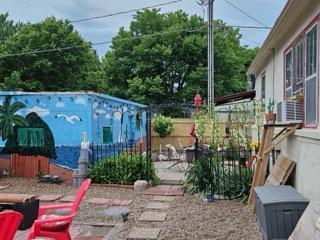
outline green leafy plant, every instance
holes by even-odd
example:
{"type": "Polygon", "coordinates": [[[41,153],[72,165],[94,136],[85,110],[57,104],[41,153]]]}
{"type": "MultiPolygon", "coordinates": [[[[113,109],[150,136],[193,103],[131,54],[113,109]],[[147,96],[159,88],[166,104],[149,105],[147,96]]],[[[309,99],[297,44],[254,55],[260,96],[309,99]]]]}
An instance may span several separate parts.
{"type": "Polygon", "coordinates": [[[215,110],[215,106],[212,106],[210,115],[209,116],[207,108],[205,105],[202,109],[198,110],[198,111],[195,116],[195,121],[196,135],[200,142],[204,142],[206,140],[206,136],[208,136],[208,141],[211,147],[217,147],[221,140],[220,124],[220,120],[218,115],[216,111],[215,110]]]}
{"type": "Polygon", "coordinates": [[[159,179],[156,175],[154,166],[151,162],[147,167],[147,161],[146,157],[141,154],[137,153],[122,153],[115,156],[111,156],[103,160],[97,162],[92,165],[89,169],[88,175],[94,183],[122,184],[133,184],[137,180],[145,179],[145,178],[149,173],[149,178],[152,184],[159,184],[159,179]]]}
{"type": "Polygon", "coordinates": [[[152,125],[153,131],[157,133],[160,137],[160,154],[161,152],[161,145],[163,141],[163,138],[168,136],[173,132],[174,128],[172,119],[170,117],[166,117],[160,114],[156,114],[153,118],[152,121],[152,125]]]}
{"type": "Polygon", "coordinates": [[[254,110],[254,122],[257,127],[258,133],[258,144],[260,141],[261,129],[262,129],[264,118],[264,113],[261,101],[262,100],[258,101],[255,97],[253,102],[254,110]]]}
{"type": "Polygon", "coordinates": [[[269,100],[267,108],[268,113],[273,113],[275,104],[275,100],[273,98],[269,98],[269,100]]]}
{"type": "Polygon", "coordinates": [[[252,180],[252,171],[250,168],[246,168],[242,166],[234,167],[228,167],[224,165],[231,161],[235,161],[239,156],[238,152],[229,152],[225,162],[221,155],[218,152],[214,151],[210,153],[211,157],[209,155],[196,159],[193,164],[189,169],[187,173],[187,178],[184,185],[186,191],[191,194],[198,194],[206,196],[208,193],[228,197],[232,199],[237,199],[242,202],[247,200],[250,190],[250,184],[252,180]],[[228,159],[232,156],[232,160],[228,159]]]}
{"type": "Polygon", "coordinates": [[[152,127],[155,133],[159,134],[160,138],[163,138],[169,136],[172,132],[174,128],[172,119],[170,117],[166,117],[162,115],[158,114],[160,115],[155,115],[152,120],[152,127]]]}

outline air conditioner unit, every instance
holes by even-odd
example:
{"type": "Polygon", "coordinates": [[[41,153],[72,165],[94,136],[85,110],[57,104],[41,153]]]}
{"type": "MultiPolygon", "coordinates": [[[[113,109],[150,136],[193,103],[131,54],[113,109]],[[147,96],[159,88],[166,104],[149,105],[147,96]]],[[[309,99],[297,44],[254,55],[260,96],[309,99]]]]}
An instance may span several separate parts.
{"type": "Polygon", "coordinates": [[[302,122],[303,120],[304,112],[303,107],[303,103],[302,101],[292,100],[286,100],[277,104],[277,114],[278,122],[302,122]]]}

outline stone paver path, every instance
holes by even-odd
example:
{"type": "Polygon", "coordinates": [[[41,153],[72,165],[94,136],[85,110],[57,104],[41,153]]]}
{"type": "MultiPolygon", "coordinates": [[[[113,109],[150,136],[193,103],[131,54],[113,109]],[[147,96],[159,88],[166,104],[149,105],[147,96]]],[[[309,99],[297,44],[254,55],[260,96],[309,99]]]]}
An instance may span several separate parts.
{"type": "Polygon", "coordinates": [[[87,200],[89,201],[88,202],[92,204],[102,205],[115,206],[129,206],[133,201],[134,200],[121,199],[117,199],[99,198],[91,198],[87,200]]]}
{"type": "Polygon", "coordinates": [[[169,196],[183,196],[184,192],[183,191],[179,186],[165,185],[157,185],[159,186],[152,187],[148,189],[144,192],[144,194],[149,195],[169,196]]]}
{"type": "Polygon", "coordinates": [[[40,202],[53,202],[63,197],[61,196],[63,195],[40,195],[38,198],[40,202]]]}
{"type": "Polygon", "coordinates": [[[170,207],[171,203],[175,200],[176,196],[182,196],[183,192],[178,186],[170,185],[160,185],[147,189],[143,194],[150,195],[154,195],[148,203],[146,207],[147,210],[142,213],[139,219],[131,230],[127,239],[157,239],[161,231],[161,224],[166,220],[168,213],[166,212],[170,207]],[[143,227],[148,223],[152,223],[153,228],[147,228],[143,227]]]}
{"type": "Polygon", "coordinates": [[[176,197],[166,196],[154,196],[153,199],[154,201],[169,202],[173,202],[175,198],[176,197]]]}
{"type": "Polygon", "coordinates": [[[147,211],[145,212],[140,216],[139,221],[154,222],[161,222],[165,221],[166,217],[167,217],[167,213],[163,212],[155,212],[151,211],[147,211]]]}
{"type": "Polygon", "coordinates": [[[169,204],[160,202],[149,202],[146,208],[149,209],[157,209],[164,210],[169,209],[169,204]]]}
{"type": "Polygon", "coordinates": [[[134,239],[155,240],[159,236],[160,230],[159,228],[139,228],[135,227],[130,231],[128,239],[134,239]]]}

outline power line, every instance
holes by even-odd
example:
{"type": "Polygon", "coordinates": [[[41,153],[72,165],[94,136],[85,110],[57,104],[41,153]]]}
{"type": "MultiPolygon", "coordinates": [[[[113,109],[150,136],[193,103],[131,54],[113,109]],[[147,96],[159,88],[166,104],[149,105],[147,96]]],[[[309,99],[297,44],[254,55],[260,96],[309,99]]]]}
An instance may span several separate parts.
{"type": "Polygon", "coordinates": [[[228,25],[235,28],[239,28],[252,29],[263,29],[270,30],[270,27],[265,27],[255,26],[251,26],[237,25],[228,25]]]}
{"type": "MultiPolygon", "coordinates": [[[[59,52],[81,48],[88,47],[89,45],[94,46],[101,45],[110,44],[114,42],[118,42],[130,40],[139,39],[152,36],[159,36],[172,33],[187,32],[189,33],[198,32],[202,30],[208,26],[206,25],[203,26],[196,29],[181,29],[168,31],[164,32],[160,32],[138,36],[131,37],[118,39],[114,39],[113,41],[105,41],[88,44],[84,44],[76,45],[65,47],[49,49],[41,50],[37,50],[26,52],[17,53],[4,55],[0,55],[0,59],[10,57],[20,56],[37,54],[44,53],[52,52],[56,52],[61,51],[59,52]]],[[[260,29],[264,27],[246,26],[242,26],[232,25],[229,27],[242,28],[258,28],[260,29]]],[[[218,27],[219,29],[219,26],[215,26],[218,27]]]]}
{"type": "Polygon", "coordinates": [[[136,12],[142,10],[146,10],[146,9],[159,7],[171,4],[183,1],[181,0],[174,0],[169,2],[158,4],[151,6],[149,6],[137,9],[133,9],[119,12],[115,13],[108,14],[104,15],[91,17],[75,20],[73,20],[69,21],[74,23],[78,22],[87,21],[96,19],[105,18],[109,17],[114,16],[125,14],[133,12],[136,12]]]}
{"type": "MultiPolygon", "coordinates": [[[[185,32],[191,33],[200,31],[207,27],[208,26],[202,26],[202,27],[195,29],[185,29],[173,30],[164,32],[160,32],[138,36],[131,37],[118,39],[114,39],[113,41],[106,41],[93,43],[89,44],[92,46],[109,44],[115,42],[125,41],[130,40],[139,39],[152,36],[158,36],[172,33],[185,32]]],[[[42,53],[55,52],[59,52],[81,48],[87,47],[90,45],[88,44],[83,44],[79,45],[75,45],[66,47],[49,49],[41,50],[37,50],[33,51],[10,54],[0,56],[0,59],[4,58],[17,56],[30,55],[42,53]]]]}
{"type": "Polygon", "coordinates": [[[233,3],[228,0],[223,0],[227,3],[233,7],[247,16],[253,20],[266,28],[270,29],[272,28],[268,26],[263,23],[248,13],[241,9],[237,6],[233,4],[233,3]]]}

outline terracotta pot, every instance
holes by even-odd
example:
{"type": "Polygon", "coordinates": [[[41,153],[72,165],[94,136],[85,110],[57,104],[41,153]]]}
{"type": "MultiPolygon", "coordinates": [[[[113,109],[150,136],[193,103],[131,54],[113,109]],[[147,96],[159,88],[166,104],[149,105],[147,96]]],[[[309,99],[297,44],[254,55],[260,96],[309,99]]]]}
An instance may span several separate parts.
{"type": "Polygon", "coordinates": [[[266,113],[265,116],[266,124],[274,124],[276,121],[276,113],[266,113]]]}

